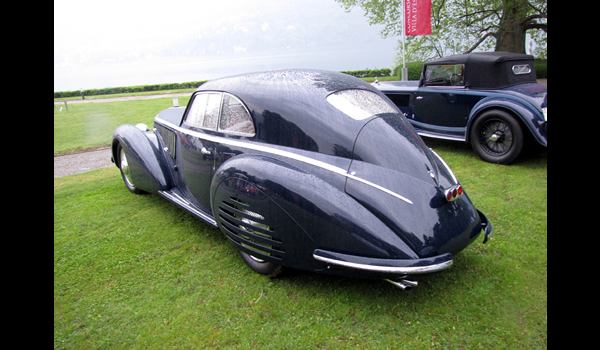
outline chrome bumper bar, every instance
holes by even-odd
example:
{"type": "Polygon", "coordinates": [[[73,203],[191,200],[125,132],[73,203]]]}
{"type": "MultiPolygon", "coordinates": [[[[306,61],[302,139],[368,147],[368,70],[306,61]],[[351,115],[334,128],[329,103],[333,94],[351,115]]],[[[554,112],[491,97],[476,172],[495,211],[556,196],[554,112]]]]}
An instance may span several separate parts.
{"type": "Polygon", "coordinates": [[[313,253],[314,259],[333,265],[365,271],[396,274],[422,274],[435,272],[447,269],[453,265],[452,254],[448,253],[431,258],[417,259],[384,259],[368,258],[338,253],[317,249],[313,253]]]}

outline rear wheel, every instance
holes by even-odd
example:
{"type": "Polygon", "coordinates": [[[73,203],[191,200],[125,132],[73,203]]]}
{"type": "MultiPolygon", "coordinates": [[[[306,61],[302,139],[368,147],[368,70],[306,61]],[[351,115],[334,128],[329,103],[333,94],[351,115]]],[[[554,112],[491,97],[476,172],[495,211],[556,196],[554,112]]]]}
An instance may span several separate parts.
{"type": "Polygon", "coordinates": [[[140,194],[144,192],[136,187],[133,183],[130,170],[128,160],[127,162],[127,157],[121,145],[119,143],[117,150],[119,164],[119,168],[124,182],[129,191],[135,194],[140,194]]]}
{"type": "Polygon", "coordinates": [[[499,110],[490,110],[479,116],[474,122],[471,128],[470,135],[471,145],[480,158],[488,162],[502,164],[509,164],[517,158],[521,152],[524,144],[522,127],[516,118],[507,112],[499,110]]]}
{"type": "Polygon", "coordinates": [[[269,277],[274,278],[280,276],[283,271],[283,267],[280,265],[260,259],[254,256],[244,252],[240,250],[237,251],[246,265],[255,272],[269,277]]]}

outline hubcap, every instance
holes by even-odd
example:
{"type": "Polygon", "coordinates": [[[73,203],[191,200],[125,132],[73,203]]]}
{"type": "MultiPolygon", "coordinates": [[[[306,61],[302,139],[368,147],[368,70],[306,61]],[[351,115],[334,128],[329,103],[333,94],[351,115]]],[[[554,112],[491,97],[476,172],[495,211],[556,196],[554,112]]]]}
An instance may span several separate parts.
{"type": "Polygon", "coordinates": [[[260,259],[252,255],[250,255],[251,259],[260,263],[264,263],[265,261],[266,260],[260,259]]]}
{"type": "Polygon", "coordinates": [[[128,184],[129,185],[133,187],[130,170],[129,167],[125,153],[123,149],[121,149],[120,158],[120,166],[121,170],[123,173],[128,184]]]}
{"type": "Polygon", "coordinates": [[[503,122],[498,120],[490,120],[483,125],[480,136],[480,143],[484,151],[489,154],[495,156],[499,156],[505,154],[510,150],[513,143],[513,135],[509,126],[503,122]]]}

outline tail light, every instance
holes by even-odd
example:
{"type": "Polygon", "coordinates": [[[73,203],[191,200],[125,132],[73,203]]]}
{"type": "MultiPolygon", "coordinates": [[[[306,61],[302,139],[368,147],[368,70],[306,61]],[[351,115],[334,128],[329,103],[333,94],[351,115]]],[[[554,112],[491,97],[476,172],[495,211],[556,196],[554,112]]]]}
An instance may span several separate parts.
{"type": "Polygon", "coordinates": [[[445,191],[445,195],[446,199],[450,202],[455,200],[462,195],[464,191],[462,186],[460,185],[456,185],[449,188],[445,191]]]}

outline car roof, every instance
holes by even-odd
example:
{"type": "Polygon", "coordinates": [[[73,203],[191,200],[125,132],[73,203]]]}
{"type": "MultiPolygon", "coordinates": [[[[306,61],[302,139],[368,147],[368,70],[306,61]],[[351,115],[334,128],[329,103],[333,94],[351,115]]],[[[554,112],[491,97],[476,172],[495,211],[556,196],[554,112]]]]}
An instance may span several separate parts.
{"type": "Polygon", "coordinates": [[[196,91],[220,91],[229,93],[237,97],[245,103],[255,122],[258,138],[271,143],[325,153],[339,155],[339,150],[351,152],[356,135],[368,120],[354,120],[327,102],[327,96],[337,91],[348,89],[361,89],[371,91],[383,97],[383,93],[362,80],[343,73],[321,70],[287,69],[271,71],[257,72],[210,80],[199,87],[196,91]]]}
{"type": "Polygon", "coordinates": [[[438,65],[444,65],[465,64],[465,86],[475,89],[498,89],[525,83],[536,83],[536,77],[533,56],[524,54],[505,52],[479,52],[449,56],[430,61],[424,63],[424,71],[427,66],[438,65]],[[513,73],[513,67],[518,65],[528,65],[531,71],[527,74],[521,74],[517,75],[513,73]]]}
{"type": "Polygon", "coordinates": [[[492,64],[502,62],[520,60],[533,60],[534,57],[530,55],[506,52],[476,52],[473,53],[454,55],[444,57],[423,63],[426,65],[464,64],[466,63],[475,64],[479,63],[486,64],[492,64]]]}

